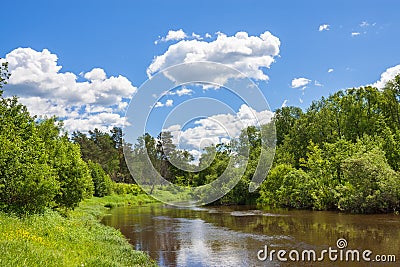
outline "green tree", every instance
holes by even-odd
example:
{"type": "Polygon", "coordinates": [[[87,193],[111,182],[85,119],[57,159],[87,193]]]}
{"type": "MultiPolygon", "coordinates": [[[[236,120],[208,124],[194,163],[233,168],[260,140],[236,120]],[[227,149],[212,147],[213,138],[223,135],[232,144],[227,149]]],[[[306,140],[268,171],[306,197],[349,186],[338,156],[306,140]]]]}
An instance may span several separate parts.
{"type": "Polygon", "coordinates": [[[88,165],[93,182],[94,186],[94,196],[99,197],[101,197],[109,195],[112,193],[113,185],[112,181],[109,176],[105,173],[100,164],[93,162],[89,160],[87,164],[89,164],[88,165]]]}
{"type": "Polygon", "coordinates": [[[261,184],[259,192],[260,195],[256,202],[265,206],[275,207],[279,207],[281,203],[277,196],[277,191],[281,188],[284,179],[287,174],[295,170],[295,168],[290,165],[284,164],[280,164],[271,169],[263,183],[261,184]]]}
{"type": "Polygon", "coordinates": [[[39,136],[34,120],[29,114],[25,106],[19,104],[16,98],[1,98],[0,103],[0,209],[21,213],[26,213],[41,212],[46,207],[51,206],[60,186],[55,172],[47,163],[49,159],[45,145],[39,136]]]}
{"type": "Polygon", "coordinates": [[[347,159],[343,164],[344,180],[344,184],[338,188],[341,195],[339,202],[339,209],[352,212],[367,213],[398,210],[400,202],[400,176],[391,168],[387,162],[383,151],[377,148],[364,153],[359,153],[347,159]]]}
{"type": "Polygon", "coordinates": [[[51,118],[40,121],[37,125],[38,132],[45,145],[46,150],[49,155],[48,163],[53,169],[57,175],[56,178],[60,186],[60,190],[54,199],[56,204],[59,206],[67,208],[73,208],[77,206],[80,201],[93,195],[93,182],[87,165],[81,157],[80,149],[79,145],[70,142],[66,134],[61,135],[62,123],[58,122],[56,118],[51,118]]]}
{"type": "Polygon", "coordinates": [[[89,136],[83,133],[79,132],[74,132],[72,135],[72,140],[80,146],[82,159],[83,158],[87,163],[90,159],[94,162],[99,163],[107,174],[115,181],[121,181],[125,178],[120,175],[120,163],[122,155],[121,156],[122,151],[117,149],[116,146],[119,141],[115,141],[118,137],[113,138],[110,134],[102,132],[97,128],[88,132],[89,136]]]}

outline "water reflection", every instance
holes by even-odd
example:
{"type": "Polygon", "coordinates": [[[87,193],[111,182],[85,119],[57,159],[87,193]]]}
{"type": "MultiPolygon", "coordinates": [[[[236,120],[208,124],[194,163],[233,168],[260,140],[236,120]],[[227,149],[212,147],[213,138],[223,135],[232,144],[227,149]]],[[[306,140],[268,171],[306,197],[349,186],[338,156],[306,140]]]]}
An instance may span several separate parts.
{"type": "MultiPolygon", "coordinates": [[[[330,246],[335,247],[338,238],[346,238],[349,248],[363,250],[368,249],[377,254],[394,254],[400,261],[400,216],[390,215],[351,215],[332,212],[294,211],[274,212],[268,212],[260,211],[248,206],[198,208],[188,209],[177,208],[161,205],[148,205],[150,206],[116,208],[110,211],[110,215],[103,218],[103,223],[120,229],[123,234],[127,237],[136,249],[148,252],[152,258],[156,259],[160,266],[278,266],[283,263],[276,261],[271,262],[267,261],[262,262],[257,259],[257,252],[267,244],[269,248],[291,250],[313,249],[320,251],[330,246]]],[[[374,266],[373,264],[355,263],[325,262],[317,266],[374,266]]],[[[310,262],[302,264],[298,262],[290,264],[286,262],[285,266],[310,266],[310,262]]],[[[379,266],[397,266],[392,264],[379,264],[379,266]]]]}

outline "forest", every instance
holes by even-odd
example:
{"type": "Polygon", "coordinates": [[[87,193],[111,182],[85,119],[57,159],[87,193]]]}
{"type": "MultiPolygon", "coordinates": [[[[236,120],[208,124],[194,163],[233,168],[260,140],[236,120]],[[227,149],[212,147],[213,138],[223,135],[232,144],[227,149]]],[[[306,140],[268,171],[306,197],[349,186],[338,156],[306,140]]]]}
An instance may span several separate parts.
{"type": "Polygon", "coordinates": [[[144,133],[135,144],[124,143],[122,128],[113,128],[109,133],[94,129],[88,133],[74,132],[70,134],[64,131],[62,122],[56,118],[39,118],[30,115],[26,107],[18,102],[17,97],[5,98],[1,90],[8,80],[7,62],[2,64],[0,78],[0,210],[15,213],[41,213],[47,208],[75,209],[83,199],[95,196],[101,197],[115,193],[137,193],[142,190],[134,183],[139,177],[149,175],[145,166],[137,165],[128,167],[124,155],[124,149],[130,151],[130,155],[139,159],[146,153],[157,171],[168,181],[188,188],[208,184],[223,173],[234,151],[239,151],[245,138],[250,144],[249,159],[244,172],[237,185],[226,195],[212,204],[216,205],[241,204],[256,204],[263,208],[286,208],[324,210],[336,210],[354,213],[398,212],[400,208],[400,75],[391,81],[381,90],[369,86],[342,90],[314,102],[305,110],[295,107],[283,107],[274,111],[274,118],[269,124],[259,127],[251,126],[243,130],[241,136],[229,143],[216,144],[205,149],[199,160],[199,165],[212,163],[201,171],[183,171],[170,163],[172,157],[183,163],[190,170],[194,158],[189,152],[177,149],[173,143],[171,133],[164,132],[155,137],[144,133]],[[266,129],[274,129],[276,134],[273,164],[261,186],[251,194],[248,189],[259,159],[263,142],[261,132],[266,129]]]}

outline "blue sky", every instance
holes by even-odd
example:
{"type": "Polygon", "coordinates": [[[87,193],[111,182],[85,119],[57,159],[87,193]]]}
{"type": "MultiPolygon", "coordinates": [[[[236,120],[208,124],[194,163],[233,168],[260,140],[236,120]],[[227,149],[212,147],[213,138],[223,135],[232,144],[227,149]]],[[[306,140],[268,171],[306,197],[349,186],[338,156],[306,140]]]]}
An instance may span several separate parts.
{"type": "MultiPolygon", "coordinates": [[[[167,53],[170,46],[189,41],[195,41],[193,45],[216,42],[219,35],[234,37],[237,32],[246,32],[245,39],[253,37],[260,41],[263,33],[268,32],[279,40],[278,54],[266,53],[274,62],[266,64],[257,63],[255,68],[263,71],[269,80],[252,77],[263,93],[273,111],[284,104],[305,108],[313,101],[341,89],[377,83],[386,70],[385,78],[392,77],[398,71],[400,62],[400,51],[398,47],[400,36],[399,1],[180,1],[24,1],[14,0],[7,3],[6,12],[2,12],[3,27],[0,37],[0,58],[8,56],[14,63],[10,65],[11,72],[20,67],[9,87],[5,89],[7,95],[17,94],[35,115],[56,115],[66,120],[66,127],[68,131],[79,130],[85,131],[92,127],[103,128],[121,125],[130,96],[148,79],[147,72],[155,57],[164,55],[171,61],[182,59],[182,55],[167,53]],[[176,39],[167,41],[169,30],[176,39]],[[178,39],[180,29],[187,37],[178,39]]],[[[175,104],[184,98],[171,94],[169,105],[161,101],[158,109],[162,114],[173,109],[175,104]]],[[[213,56],[204,55],[203,59],[216,59],[219,51],[213,51],[213,56]]],[[[154,73],[169,65],[165,63],[154,69],[154,73]]],[[[256,61],[261,58],[250,54],[247,58],[256,61]]],[[[208,48],[201,52],[208,53],[208,48]]],[[[209,91],[210,96],[216,92],[209,91]]]]}

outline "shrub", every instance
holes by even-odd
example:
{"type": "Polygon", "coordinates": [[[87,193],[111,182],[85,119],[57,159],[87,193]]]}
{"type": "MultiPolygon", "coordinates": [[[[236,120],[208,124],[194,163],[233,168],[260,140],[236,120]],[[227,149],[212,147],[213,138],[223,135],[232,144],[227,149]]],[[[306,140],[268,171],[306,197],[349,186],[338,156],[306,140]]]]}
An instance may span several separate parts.
{"type": "Polygon", "coordinates": [[[395,210],[399,208],[400,190],[400,176],[391,168],[386,159],[382,150],[376,148],[372,150],[361,154],[355,155],[347,159],[342,165],[345,181],[343,185],[338,187],[340,198],[338,208],[345,211],[364,213],[369,213],[383,211],[395,210]]]}
{"type": "Polygon", "coordinates": [[[313,185],[309,175],[302,170],[293,170],[286,174],[283,179],[280,188],[276,192],[276,197],[278,202],[280,206],[285,207],[302,209],[309,208],[313,206],[313,200],[311,196],[313,185]]]}
{"type": "Polygon", "coordinates": [[[113,186],[113,192],[120,195],[124,194],[128,194],[137,195],[144,192],[142,190],[137,184],[115,183],[114,181],[113,186]]]}
{"type": "Polygon", "coordinates": [[[284,177],[289,173],[295,169],[290,165],[284,164],[280,164],[271,169],[263,183],[261,185],[259,191],[260,195],[257,201],[260,204],[273,207],[280,206],[277,198],[276,197],[277,190],[281,187],[284,177]]]}
{"type": "Polygon", "coordinates": [[[48,156],[46,152],[44,144],[38,136],[34,121],[30,116],[25,107],[19,104],[16,98],[0,100],[0,209],[18,213],[28,213],[41,212],[46,207],[51,205],[53,199],[59,188],[59,183],[56,179],[56,175],[52,168],[47,164],[48,156]]]}
{"type": "Polygon", "coordinates": [[[90,159],[87,164],[90,170],[90,173],[93,181],[94,187],[94,196],[101,197],[112,194],[113,188],[113,184],[111,178],[107,175],[103,169],[100,164],[93,162],[90,159]]]}

